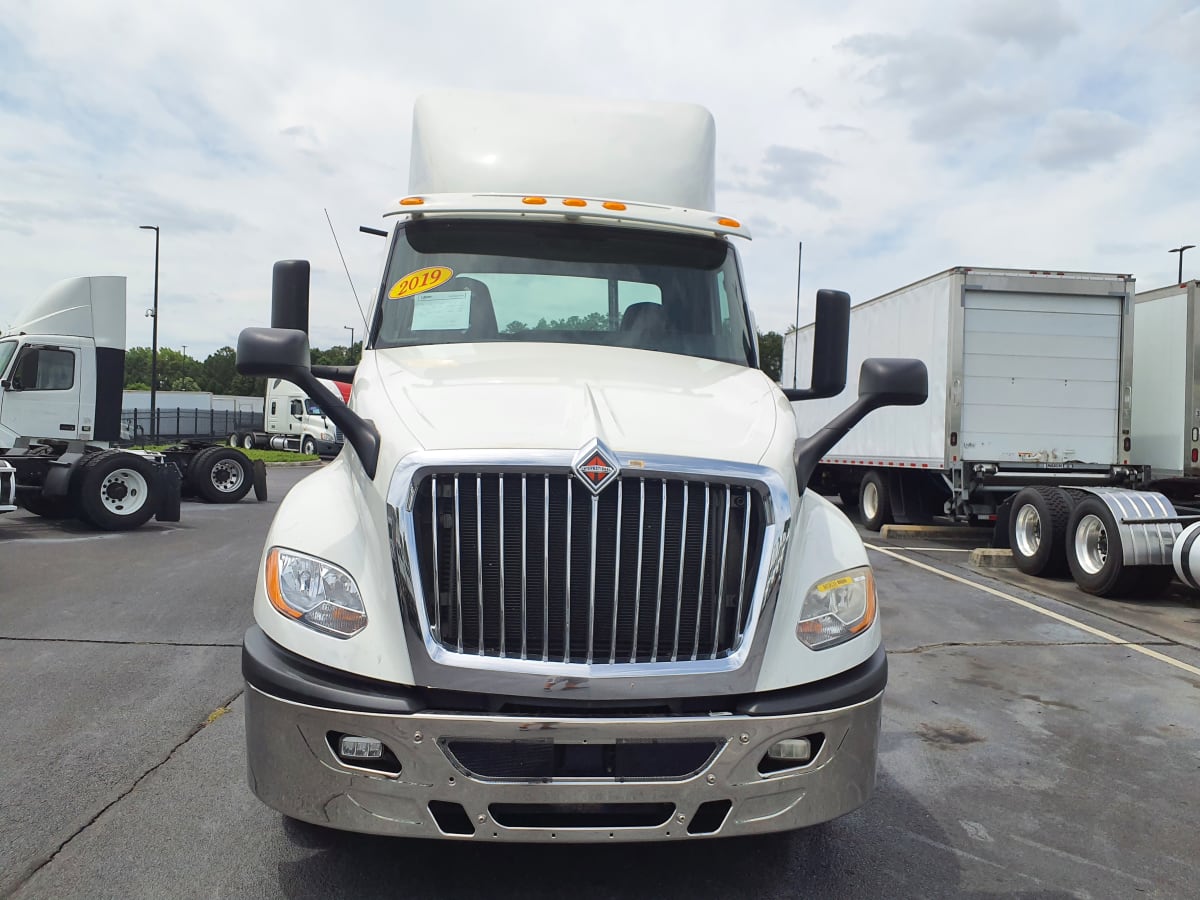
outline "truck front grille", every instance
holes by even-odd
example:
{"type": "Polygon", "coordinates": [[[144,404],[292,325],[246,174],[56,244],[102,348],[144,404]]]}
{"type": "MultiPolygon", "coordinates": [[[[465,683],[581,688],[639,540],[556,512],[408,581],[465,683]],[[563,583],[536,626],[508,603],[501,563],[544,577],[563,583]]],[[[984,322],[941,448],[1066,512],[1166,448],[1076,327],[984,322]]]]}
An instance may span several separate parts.
{"type": "Polygon", "coordinates": [[[738,648],[749,620],[765,530],[763,497],[751,486],[677,477],[623,477],[595,497],[569,473],[493,473],[431,473],[419,481],[413,511],[419,572],[432,638],[452,652],[519,659],[595,664],[647,663],[720,658],[738,648]]]}

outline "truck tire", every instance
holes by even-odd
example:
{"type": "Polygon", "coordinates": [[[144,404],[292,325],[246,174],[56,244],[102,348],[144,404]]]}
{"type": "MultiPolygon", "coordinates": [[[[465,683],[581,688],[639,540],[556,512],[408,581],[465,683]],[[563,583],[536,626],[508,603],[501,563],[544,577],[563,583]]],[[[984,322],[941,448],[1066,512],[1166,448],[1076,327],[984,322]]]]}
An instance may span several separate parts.
{"type": "Polygon", "coordinates": [[[1117,523],[1105,503],[1097,496],[1087,496],[1072,509],[1067,528],[1066,548],[1068,565],[1076,583],[1084,592],[1103,597],[1116,597],[1125,596],[1135,591],[1146,574],[1141,567],[1125,567],[1123,560],[1123,550],[1117,523]]]}
{"type": "Polygon", "coordinates": [[[316,447],[313,438],[309,436],[305,436],[302,440],[301,445],[301,453],[304,455],[316,455],[316,447]]]}
{"type": "Polygon", "coordinates": [[[248,432],[241,437],[241,446],[246,450],[255,449],[256,443],[255,433],[251,432],[248,432]]]}
{"type": "Polygon", "coordinates": [[[235,448],[241,446],[242,435],[238,432],[234,432],[229,435],[228,442],[228,446],[235,448]]]}
{"type": "Polygon", "coordinates": [[[1019,491],[1013,499],[1008,526],[1009,544],[1016,567],[1024,573],[1037,576],[1059,575],[1067,570],[1066,545],[1067,526],[1074,503],[1065,490],[1052,486],[1030,486],[1019,491]]]}
{"type": "Polygon", "coordinates": [[[838,495],[840,499],[844,510],[849,512],[857,508],[859,500],[859,496],[860,486],[851,486],[847,485],[839,488],[838,495]]]}
{"type": "Polygon", "coordinates": [[[859,504],[861,522],[868,530],[879,531],[884,525],[893,523],[890,492],[890,480],[886,473],[871,469],[864,477],[860,485],[859,504]]]}
{"type": "Polygon", "coordinates": [[[237,449],[215,446],[204,449],[196,454],[188,468],[187,481],[197,496],[209,503],[234,503],[240,501],[249,491],[253,484],[252,464],[244,453],[237,449]]]}
{"type": "Polygon", "coordinates": [[[28,511],[40,517],[52,520],[58,520],[74,517],[77,513],[75,502],[72,497],[49,497],[39,493],[27,492],[20,496],[20,503],[28,511]]]}
{"type": "Polygon", "coordinates": [[[159,506],[158,485],[158,473],[154,464],[144,457],[116,450],[108,450],[93,455],[83,461],[78,472],[78,508],[80,519],[95,527],[107,531],[130,530],[141,526],[155,514],[159,506]]]}

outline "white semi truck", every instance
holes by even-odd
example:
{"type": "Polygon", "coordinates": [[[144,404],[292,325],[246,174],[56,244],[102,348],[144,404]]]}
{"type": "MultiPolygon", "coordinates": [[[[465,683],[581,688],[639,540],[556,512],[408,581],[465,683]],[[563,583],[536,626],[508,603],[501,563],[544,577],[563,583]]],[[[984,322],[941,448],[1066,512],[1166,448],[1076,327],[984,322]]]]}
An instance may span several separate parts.
{"type": "Polygon", "coordinates": [[[55,285],[19,316],[16,328],[0,337],[0,512],[11,512],[19,506],[47,518],[76,517],[104,531],[136,528],[155,516],[162,521],[178,521],[181,490],[212,502],[236,502],[257,482],[259,496],[265,496],[265,472],[252,466],[243,454],[225,447],[193,442],[152,453],[119,449],[125,348],[126,292],[124,276],[91,276],[67,279],[55,285]]]}
{"type": "MultiPolygon", "coordinates": [[[[337,456],[343,445],[343,436],[317,402],[293,384],[281,378],[273,378],[268,381],[265,397],[264,432],[238,431],[229,436],[229,445],[252,449],[264,449],[287,450],[308,455],[337,456]]],[[[332,394],[345,402],[349,396],[349,385],[328,379],[320,379],[320,383],[332,394]]]]}
{"type": "Polygon", "coordinates": [[[831,290],[818,293],[819,344],[809,390],[784,392],[758,369],[754,332],[734,244],[748,229],[714,209],[714,123],[701,107],[450,93],[425,96],[415,106],[410,193],[385,213],[393,227],[362,359],[354,371],[311,367],[307,339],[308,267],[301,261],[276,263],[272,328],[247,328],[238,339],[238,367],[244,374],[291,380],[315,400],[347,436],[341,456],[291,489],[269,529],[243,649],[249,784],[262,801],[293,818],[354,831],[481,841],[603,841],[678,840],[793,829],[859,808],[873,791],[885,666],[872,572],[863,544],[842,512],[805,486],[818,458],[872,409],[926,399],[926,370],[917,360],[866,360],[849,407],[808,434],[798,433],[789,398],[833,396],[844,386],[848,296],[831,290]],[[349,407],[317,380],[354,376],[349,407]]]}
{"type": "MultiPolygon", "coordinates": [[[[1183,292],[1167,288],[1134,304],[1134,279],[1128,275],[957,267],[853,307],[850,362],[881,353],[916,354],[929,362],[931,401],[919,409],[886,411],[870,419],[831,449],[813,472],[813,486],[859,508],[862,524],[876,530],[891,522],[923,522],[933,516],[996,521],[995,545],[1011,547],[1017,566],[1028,574],[1051,576],[1068,570],[1083,590],[1102,595],[1154,594],[1171,579],[1173,546],[1191,511],[1171,503],[1196,497],[1195,485],[1169,480],[1178,475],[1196,441],[1191,410],[1185,420],[1185,381],[1195,351],[1193,319],[1183,292]]],[[[812,325],[787,335],[782,371],[790,373],[797,346],[802,359],[814,342],[812,325]]],[[[836,400],[794,406],[802,431],[819,419],[836,400]]]]}

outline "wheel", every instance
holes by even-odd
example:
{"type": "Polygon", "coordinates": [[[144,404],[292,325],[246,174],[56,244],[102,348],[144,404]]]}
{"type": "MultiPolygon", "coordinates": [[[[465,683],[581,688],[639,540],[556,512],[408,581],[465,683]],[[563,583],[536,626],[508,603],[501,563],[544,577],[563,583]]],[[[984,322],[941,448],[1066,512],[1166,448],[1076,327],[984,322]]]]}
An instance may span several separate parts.
{"type": "Polygon", "coordinates": [[[1051,486],[1033,486],[1022,489],[1014,498],[1009,517],[1008,538],[1016,567],[1024,573],[1037,576],[1062,574],[1067,568],[1065,541],[1071,510],[1074,504],[1064,489],[1051,486]]]}
{"type": "Polygon", "coordinates": [[[237,432],[229,434],[228,442],[228,446],[237,448],[241,445],[242,435],[237,432]]]}
{"type": "Polygon", "coordinates": [[[1123,551],[1117,523],[1106,505],[1098,496],[1088,496],[1077,504],[1071,514],[1067,530],[1067,560],[1073,578],[1081,590],[1094,595],[1110,597],[1127,595],[1135,590],[1144,574],[1141,568],[1125,567],[1123,560],[1123,551]]]}
{"type": "Polygon", "coordinates": [[[885,473],[873,470],[867,473],[860,486],[859,503],[862,524],[871,531],[879,531],[884,525],[893,523],[889,479],[885,473]]]}
{"type": "Polygon", "coordinates": [[[250,450],[255,448],[255,437],[253,433],[247,433],[242,436],[241,445],[244,449],[250,450]]]}
{"type": "Polygon", "coordinates": [[[48,497],[39,493],[27,492],[20,496],[20,503],[28,511],[40,517],[53,520],[71,518],[77,514],[75,503],[71,497],[48,497]]]}
{"type": "Polygon", "coordinates": [[[848,512],[854,509],[858,506],[859,498],[859,486],[844,486],[839,488],[838,495],[842,503],[844,509],[848,512]]]}
{"type": "Polygon", "coordinates": [[[187,481],[198,497],[210,503],[232,503],[240,501],[251,489],[253,483],[251,462],[240,450],[215,446],[202,450],[194,456],[187,472],[187,481]]]}
{"type": "Polygon", "coordinates": [[[301,453],[305,455],[316,455],[315,441],[311,437],[306,436],[302,439],[301,448],[301,453]]]}
{"type": "Polygon", "coordinates": [[[141,526],[154,515],[159,504],[158,489],[158,474],[155,466],[150,460],[132,453],[114,450],[108,450],[93,455],[81,464],[78,475],[79,481],[78,507],[80,518],[97,528],[109,531],[129,530],[141,526]]]}

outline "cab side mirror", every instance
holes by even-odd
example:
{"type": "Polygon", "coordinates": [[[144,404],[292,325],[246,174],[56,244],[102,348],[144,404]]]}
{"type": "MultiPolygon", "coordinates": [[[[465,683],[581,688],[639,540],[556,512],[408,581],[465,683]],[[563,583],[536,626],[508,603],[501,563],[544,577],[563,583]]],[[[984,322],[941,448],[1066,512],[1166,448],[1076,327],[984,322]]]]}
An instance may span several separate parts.
{"type": "Polygon", "coordinates": [[[817,292],[814,331],[814,344],[810,388],[798,388],[782,389],[789,402],[834,397],[842,392],[846,385],[850,308],[851,299],[847,292],[821,289],[817,292]]]}

